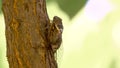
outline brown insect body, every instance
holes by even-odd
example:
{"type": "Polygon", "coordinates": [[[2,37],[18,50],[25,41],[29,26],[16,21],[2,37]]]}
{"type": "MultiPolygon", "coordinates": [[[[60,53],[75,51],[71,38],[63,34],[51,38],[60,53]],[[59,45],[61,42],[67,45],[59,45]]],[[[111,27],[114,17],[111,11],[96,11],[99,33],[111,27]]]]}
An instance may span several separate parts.
{"type": "Polygon", "coordinates": [[[59,17],[55,16],[53,19],[52,24],[51,22],[50,27],[48,32],[48,36],[49,42],[54,53],[57,51],[57,48],[58,50],[62,42],[62,36],[63,28],[62,21],[59,17]]]}

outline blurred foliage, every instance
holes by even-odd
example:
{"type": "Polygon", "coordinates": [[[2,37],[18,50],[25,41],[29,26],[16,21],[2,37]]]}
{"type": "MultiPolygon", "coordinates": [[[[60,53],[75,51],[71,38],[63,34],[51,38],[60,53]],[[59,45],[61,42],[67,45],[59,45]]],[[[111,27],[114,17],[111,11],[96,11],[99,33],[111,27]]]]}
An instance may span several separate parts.
{"type": "Polygon", "coordinates": [[[80,10],[83,8],[87,1],[88,0],[47,0],[47,3],[54,1],[59,5],[60,9],[66,13],[69,17],[71,20],[79,11],[80,10]]]}
{"type": "Polygon", "coordinates": [[[46,0],[47,4],[48,3],[56,0],[46,0]]]}
{"type": "Polygon", "coordinates": [[[2,12],[2,8],[1,10],[2,6],[2,0],[0,0],[0,13],[2,12]]]}
{"type": "Polygon", "coordinates": [[[116,60],[113,60],[111,63],[109,68],[117,68],[116,65],[116,60]]]}

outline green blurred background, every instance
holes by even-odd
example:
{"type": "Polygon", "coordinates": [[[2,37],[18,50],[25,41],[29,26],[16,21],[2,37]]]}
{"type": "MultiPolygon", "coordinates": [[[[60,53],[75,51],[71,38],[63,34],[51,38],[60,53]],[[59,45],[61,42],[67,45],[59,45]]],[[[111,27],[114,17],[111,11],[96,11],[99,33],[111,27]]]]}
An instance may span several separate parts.
{"type": "MultiPolygon", "coordinates": [[[[63,38],[63,42],[61,50],[58,51],[58,60],[59,68],[120,68],[120,18],[119,20],[120,16],[120,1],[118,0],[47,0],[47,8],[48,14],[51,20],[52,20],[53,16],[58,16],[62,18],[64,26],[63,38]]],[[[5,31],[4,18],[2,13],[0,9],[0,67],[1,68],[8,68],[8,65],[6,57],[6,50],[5,31]]],[[[0,7],[1,9],[1,0],[0,1],[0,7]]]]}

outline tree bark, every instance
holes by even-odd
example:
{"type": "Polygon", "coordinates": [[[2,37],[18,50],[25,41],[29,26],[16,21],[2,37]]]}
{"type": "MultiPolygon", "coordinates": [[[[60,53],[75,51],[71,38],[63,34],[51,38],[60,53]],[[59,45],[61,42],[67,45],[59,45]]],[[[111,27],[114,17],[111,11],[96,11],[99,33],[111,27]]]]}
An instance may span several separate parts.
{"type": "Polygon", "coordinates": [[[45,0],[4,0],[2,1],[2,5],[5,21],[5,30],[7,45],[7,57],[9,65],[9,68],[57,68],[57,64],[56,61],[54,57],[54,53],[53,53],[51,48],[49,48],[49,46],[47,36],[48,29],[47,28],[50,24],[50,22],[48,17],[46,8],[46,4],[45,0]]]}

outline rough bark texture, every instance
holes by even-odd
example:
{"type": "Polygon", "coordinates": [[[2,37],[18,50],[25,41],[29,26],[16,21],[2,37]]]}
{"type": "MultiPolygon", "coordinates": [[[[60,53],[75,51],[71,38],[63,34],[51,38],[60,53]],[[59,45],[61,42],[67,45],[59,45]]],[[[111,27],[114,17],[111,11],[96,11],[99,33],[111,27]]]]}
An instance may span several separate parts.
{"type": "Polygon", "coordinates": [[[3,11],[5,20],[6,32],[7,50],[7,55],[9,66],[11,68],[57,68],[57,64],[54,58],[54,55],[47,41],[48,41],[46,37],[47,35],[47,27],[50,23],[49,24],[49,20],[46,9],[46,5],[45,0],[4,0],[2,1],[3,7],[3,11]]]}

